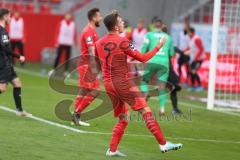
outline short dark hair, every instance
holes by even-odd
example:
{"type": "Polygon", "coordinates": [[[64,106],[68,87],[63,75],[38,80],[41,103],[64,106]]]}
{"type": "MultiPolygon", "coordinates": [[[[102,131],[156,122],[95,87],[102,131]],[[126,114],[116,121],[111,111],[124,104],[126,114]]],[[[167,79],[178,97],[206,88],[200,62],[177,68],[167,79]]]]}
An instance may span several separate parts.
{"type": "Polygon", "coordinates": [[[156,19],[155,22],[156,23],[162,23],[164,22],[160,19],[156,19]]]}
{"type": "Polygon", "coordinates": [[[158,16],[155,16],[153,17],[151,22],[154,23],[155,22],[159,19],[158,16]]]}
{"type": "Polygon", "coordinates": [[[96,13],[101,11],[100,10],[99,8],[91,8],[93,9],[89,10],[87,14],[88,20],[92,20],[95,15],[96,17],[96,13]]]}
{"type": "Polygon", "coordinates": [[[0,19],[3,19],[4,16],[10,13],[11,12],[7,9],[4,8],[0,9],[0,19]]]}
{"type": "Polygon", "coordinates": [[[195,29],[192,27],[191,27],[188,29],[190,33],[195,33],[195,29]]]}
{"type": "Polygon", "coordinates": [[[104,18],[104,23],[108,31],[112,31],[116,25],[117,25],[118,21],[119,14],[116,12],[114,13],[112,13],[108,15],[104,18]]]}

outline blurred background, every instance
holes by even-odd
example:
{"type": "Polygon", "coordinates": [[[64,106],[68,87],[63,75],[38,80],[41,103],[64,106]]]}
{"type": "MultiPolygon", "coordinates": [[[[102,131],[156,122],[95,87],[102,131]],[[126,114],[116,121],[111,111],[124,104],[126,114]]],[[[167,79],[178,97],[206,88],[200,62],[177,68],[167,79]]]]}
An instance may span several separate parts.
{"type": "MultiPolygon", "coordinates": [[[[139,19],[141,18],[145,20],[146,27],[151,21],[154,16],[158,16],[160,18],[170,27],[177,22],[183,22],[184,18],[189,16],[191,22],[211,25],[212,21],[213,1],[209,0],[149,0],[147,4],[145,0],[2,0],[0,3],[0,7],[4,7],[9,9],[12,11],[19,11],[24,18],[26,34],[25,53],[28,62],[41,62],[41,53],[48,48],[54,47],[54,34],[58,24],[65,14],[69,12],[73,15],[77,25],[77,30],[80,35],[80,32],[87,23],[86,13],[90,8],[97,7],[105,14],[109,13],[112,10],[117,8],[123,17],[127,19],[132,27],[136,27],[139,19]]],[[[103,25],[99,30],[100,35],[103,35],[106,31],[103,25]]],[[[74,55],[79,54],[75,52],[74,55]]]]}

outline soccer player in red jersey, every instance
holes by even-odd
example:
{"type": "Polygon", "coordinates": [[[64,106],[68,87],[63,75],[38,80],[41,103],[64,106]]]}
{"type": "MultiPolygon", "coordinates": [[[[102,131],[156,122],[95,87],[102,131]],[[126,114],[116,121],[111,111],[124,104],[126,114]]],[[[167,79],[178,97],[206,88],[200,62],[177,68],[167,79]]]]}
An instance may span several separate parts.
{"type": "Polygon", "coordinates": [[[102,21],[102,17],[99,9],[98,8],[94,8],[88,11],[88,16],[89,22],[86,27],[82,31],[80,39],[81,43],[81,55],[78,68],[79,73],[80,77],[79,81],[80,87],[79,95],[76,97],[75,104],[75,111],[73,115],[73,122],[75,125],[90,126],[90,124],[82,121],[81,120],[80,116],[84,109],[97,97],[99,93],[96,91],[100,89],[99,79],[98,81],[94,75],[94,69],[92,69],[96,66],[95,59],[91,58],[91,57],[95,56],[95,52],[94,54],[95,49],[94,47],[95,43],[98,39],[98,33],[96,32],[96,28],[100,26],[100,22],[102,21]]]}
{"type": "Polygon", "coordinates": [[[166,40],[160,40],[156,46],[153,50],[145,54],[141,54],[136,50],[134,48],[126,38],[118,36],[124,29],[124,23],[122,19],[116,11],[104,18],[104,23],[109,33],[102,38],[96,42],[96,49],[95,53],[98,58],[98,63],[101,69],[103,76],[103,81],[106,91],[110,98],[112,102],[114,110],[114,116],[119,118],[119,120],[115,126],[112,132],[112,137],[110,143],[109,148],[106,153],[106,156],[127,156],[118,150],[118,146],[126,128],[128,124],[128,120],[129,112],[127,107],[127,103],[135,111],[139,111],[142,115],[148,129],[155,137],[160,146],[160,150],[164,153],[170,150],[176,150],[182,147],[182,144],[174,144],[166,141],[162,132],[151,110],[147,104],[145,100],[144,96],[140,91],[136,84],[131,80],[127,78],[128,72],[127,56],[130,56],[138,61],[145,62],[152,58],[161,48],[164,44],[166,40]]]}

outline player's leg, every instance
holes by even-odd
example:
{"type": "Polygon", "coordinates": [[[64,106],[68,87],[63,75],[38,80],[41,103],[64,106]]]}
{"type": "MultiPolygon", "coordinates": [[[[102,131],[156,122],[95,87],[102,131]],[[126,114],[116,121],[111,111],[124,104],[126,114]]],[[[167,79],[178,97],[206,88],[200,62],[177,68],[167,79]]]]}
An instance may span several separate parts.
{"type": "Polygon", "coordinates": [[[146,124],[146,126],[149,130],[154,136],[160,145],[161,150],[162,152],[166,152],[170,150],[177,149],[182,147],[182,144],[177,144],[167,143],[159,125],[158,124],[151,110],[148,106],[147,103],[138,87],[131,81],[130,80],[128,86],[126,86],[126,90],[121,93],[118,92],[118,97],[120,94],[121,99],[128,104],[129,104],[134,111],[139,111],[141,114],[146,124]],[[127,90],[127,87],[128,88],[130,89],[127,90]]]}
{"type": "Polygon", "coordinates": [[[196,64],[195,61],[193,61],[190,66],[190,70],[189,68],[190,72],[189,70],[190,74],[191,84],[191,88],[188,90],[193,91],[194,91],[195,87],[195,77],[196,79],[195,74],[195,68],[196,64]]]}
{"type": "Polygon", "coordinates": [[[95,77],[95,81],[93,82],[88,82],[92,77],[92,75],[87,67],[82,66],[78,68],[78,69],[80,77],[79,80],[79,86],[81,87],[79,93],[76,98],[75,101],[75,111],[73,115],[73,123],[76,125],[80,125],[89,126],[91,125],[87,123],[82,121],[80,117],[82,112],[84,111],[86,107],[90,105],[95,98],[99,95],[100,86],[99,82],[95,77]]]}
{"type": "Polygon", "coordinates": [[[76,111],[76,112],[81,113],[85,110],[86,107],[90,105],[99,94],[99,91],[98,90],[90,89],[89,89],[87,94],[83,97],[81,101],[78,105],[76,111]]]}
{"type": "Polygon", "coordinates": [[[74,105],[74,109],[73,120],[72,119],[73,123],[73,124],[78,125],[79,125],[80,117],[80,113],[79,113],[81,109],[80,103],[81,103],[83,98],[87,95],[89,91],[89,88],[86,83],[85,85],[84,77],[86,73],[87,68],[83,66],[79,66],[78,68],[79,76],[79,85],[80,87],[79,92],[75,99],[74,105]]]}
{"type": "Polygon", "coordinates": [[[56,69],[59,64],[60,59],[64,49],[63,50],[64,46],[60,45],[57,47],[57,50],[56,57],[54,62],[53,69],[48,72],[48,74],[50,77],[53,73],[54,75],[54,70],[56,69]]]}
{"type": "Polygon", "coordinates": [[[61,45],[59,45],[57,49],[57,54],[54,64],[53,68],[55,69],[59,64],[60,58],[63,51],[63,46],[61,45]]]}
{"type": "Polygon", "coordinates": [[[166,141],[162,132],[151,110],[148,106],[146,101],[143,96],[141,91],[139,89],[135,84],[134,82],[130,81],[129,82],[127,87],[126,85],[126,90],[124,94],[124,92],[120,93],[119,94],[122,100],[128,104],[130,107],[131,105],[132,110],[140,112],[145,122],[147,127],[149,130],[155,137],[159,143],[159,144],[164,145],[166,144],[166,141]],[[127,88],[131,88],[129,89],[127,91],[127,88]]]}
{"type": "Polygon", "coordinates": [[[180,79],[179,81],[179,77],[175,72],[172,67],[171,65],[170,68],[170,69],[168,81],[167,88],[169,88],[171,93],[170,94],[170,99],[172,104],[173,110],[172,114],[181,114],[181,112],[178,107],[178,102],[177,91],[178,93],[181,89],[180,84],[179,86],[180,79]]]}
{"type": "Polygon", "coordinates": [[[127,156],[125,155],[118,150],[118,147],[123,136],[126,128],[128,124],[128,120],[129,112],[122,114],[119,115],[119,119],[117,123],[115,125],[112,131],[112,136],[110,142],[108,151],[106,153],[107,156],[127,156]]]}
{"type": "Polygon", "coordinates": [[[203,90],[201,81],[198,73],[198,69],[200,68],[202,62],[200,61],[196,61],[196,63],[195,67],[193,71],[195,79],[195,83],[197,83],[196,91],[202,91],[203,90]]]}
{"type": "Polygon", "coordinates": [[[108,94],[111,100],[113,106],[114,112],[114,117],[118,117],[119,119],[117,123],[115,125],[112,131],[112,134],[111,139],[109,144],[109,148],[106,153],[106,156],[127,156],[123,154],[118,150],[118,148],[119,144],[123,136],[125,130],[128,124],[128,118],[130,114],[127,107],[123,101],[119,99],[119,96],[115,94],[115,92],[112,87],[108,87],[110,88],[106,88],[108,94]]]}
{"type": "Polygon", "coordinates": [[[159,96],[159,103],[160,109],[159,114],[160,116],[164,116],[165,114],[165,107],[167,99],[167,93],[166,89],[167,81],[169,77],[169,63],[168,65],[164,65],[158,64],[157,78],[158,82],[159,96]]]}
{"type": "Polygon", "coordinates": [[[182,67],[184,64],[184,59],[183,55],[180,55],[179,59],[178,60],[178,70],[179,76],[181,79],[182,73],[182,67]]]}
{"type": "Polygon", "coordinates": [[[165,114],[165,107],[167,99],[166,84],[165,82],[161,82],[159,85],[159,103],[160,109],[159,114],[160,116],[164,116],[165,114]]]}
{"type": "Polygon", "coordinates": [[[187,76],[185,82],[187,88],[188,86],[188,82],[191,77],[190,72],[191,69],[189,68],[191,68],[190,65],[189,61],[190,59],[191,58],[187,57],[188,58],[185,64],[186,68],[186,70],[187,76]]]}
{"type": "Polygon", "coordinates": [[[20,79],[17,77],[12,80],[13,90],[13,95],[17,111],[22,112],[23,112],[22,104],[21,93],[21,89],[22,85],[20,79]]]}
{"type": "Polygon", "coordinates": [[[190,90],[195,91],[195,90],[198,91],[202,91],[203,89],[201,85],[201,81],[199,76],[197,72],[200,67],[201,63],[201,61],[194,61],[191,66],[191,75],[192,89],[190,90]],[[195,87],[195,84],[197,84],[197,87],[195,87]]]}
{"type": "Polygon", "coordinates": [[[145,107],[139,110],[140,114],[141,113],[146,124],[146,126],[151,133],[153,134],[157,141],[160,146],[160,149],[162,153],[163,153],[167,152],[171,150],[175,150],[179,149],[184,145],[180,144],[176,144],[169,142],[167,142],[160,127],[153,114],[150,108],[149,107],[145,107]]]}
{"type": "Polygon", "coordinates": [[[178,92],[175,88],[170,94],[171,104],[172,102],[173,112],[171,113],[176,114],[180,114],[183,113],[179,110],[178,105],[178,101],[177,92],[178,92]]]}
{"type": "Polygon", "coordinates": [[[71,53],[72,47],[70,46],[66,46],[65,49],[65,56],[66,54],[65,59],[66,62],[65,67],[65,72],[68,72],[70,64],[69,61],[71,57],[71,53]]]}
{"type": "Polygon", "coordinates": [[[91,125],[86,123],[80,123],[83,122],[80,120],[81,112],[83,111],[80,104],[85,96],[89,93],[89,89],[84,87],[81,87],[79,91],[79,93],[75,99],[74,106],[74,110],[72,122],[73,125],[80,125],[80,124],[85,126],[89,126],[91,125]]]}
{"type": "Polygon", "coordinates": [[[81,91],[86,92],[82,94],[84,95],[78,95],[77,99],[76,97],[75,110],[74,115],[76,115],[78,119],[73,121],[75,125],[90,126],[90,124],[81,120],[81,115],[84,110],[90,105],[99,94],[99,90],[92,88],[94,89],[84,89],[81,91]]]}
{"type": "Polygon", "coordinates": [[[114,95],[109,95],[113,104],[114,110],[114,116],[119,118],[118,122],[117,122],[113,128],[112,132],[112,136],[110,141],[109,148],[106,153],[106,156],[118,156],[125,157],[126,155],[122,153],[118,150],[118,147],[123,136],[125,130],[128,124],[128,121],[130,113],[129,112],[127,107],[124,103],[124,102],[119,99],[114,95]]]}
{"type": "Polygon", "coordinates": [[[13,86],[13,97],[15,102],[17,113],[17,115],[22,116],[29,116],[30,114],[24,111],[22,106],[22,102],[21,91],[22,85],[20,80],[16,75],[11,82],[13,86]]]}
{"type": "Polygon", "coordinates": [[[81,109],[77,108],[79,107],[79,105],[84,97],[85,96],[86,96],[89,91],[89,89],[84,87],[80,87],[79,93],[78,94],[75,99],[74,108],[75,106],[75,112],[77,112],[81,109]]]}
{"type": "Polygon", "coordinates": [[[154,71],[152,66],[150,65],[152,64],[147,64],[146,68],[144,70],[143,75],[140,86],[141,91],[142,91],[146,98],[147,101],[149,97],[149,85],[148,87],[150,80],[151,80],[153,76],[155,71],[154,71]]]}
{"type": "Polygon", "coordinates": [[[22,84],[15,71],[14,70],[13,66],[9,71],[10,72],[11,72],[9,79],[11,83],[13,86],[13,97],[15,102],[17,113],[17,115],[22,116],[28,116],[32,115],[24,111],[22,105],[22,101],[21,92],[22,84]]]}

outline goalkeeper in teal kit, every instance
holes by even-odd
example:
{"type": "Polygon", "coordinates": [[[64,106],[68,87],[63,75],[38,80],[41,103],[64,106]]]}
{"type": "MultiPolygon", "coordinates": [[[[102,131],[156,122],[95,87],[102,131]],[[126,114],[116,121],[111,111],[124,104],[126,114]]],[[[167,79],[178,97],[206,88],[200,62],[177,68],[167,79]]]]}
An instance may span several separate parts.
{"type": "Polygon", "coordinates": [[[146,94],[144,95],[148,96],[148,85],[149,83],[155,75],[157,79],[159,87],[159,93],[160,115],[164,115],[165,113],[165,105],[167,97],[167,94],[165,90],[167,83],[169,75],[170,57],[174,56],[174,47],[171,36],[161,31],[162,23],[159,19],[155,25],[155,31],[153,32],[149,32],[146,34],[144,43],[141,50],[142,53],[145,53],[154,48],[159,40],[159,38],[165,38],[166,42],[161,50],[147,63],[145,68],[144,71],[143,78],[141,84],[141,90],[146,94]]]}

